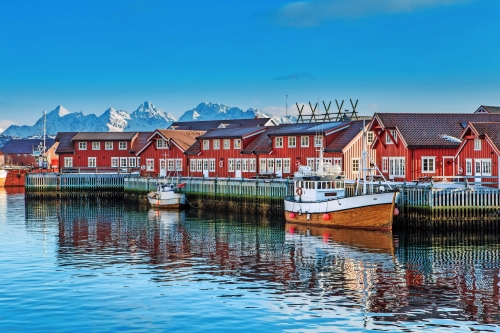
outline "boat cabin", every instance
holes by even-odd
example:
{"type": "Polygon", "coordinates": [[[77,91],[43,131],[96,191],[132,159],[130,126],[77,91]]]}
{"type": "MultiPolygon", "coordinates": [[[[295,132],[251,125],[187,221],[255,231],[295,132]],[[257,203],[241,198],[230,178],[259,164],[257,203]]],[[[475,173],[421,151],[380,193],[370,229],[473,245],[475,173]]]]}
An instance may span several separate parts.
{"type": "Polygon", "coordinates": [[[302,179],[294,181],[296,199],[298,200],[299,198],[304,201],[319,201],[329,199],[332,197],[343,197],[345,194],[344,181],[343,179],[333,180],[325,180],[320,177],[304,177],[310,179],[302,179]]]}

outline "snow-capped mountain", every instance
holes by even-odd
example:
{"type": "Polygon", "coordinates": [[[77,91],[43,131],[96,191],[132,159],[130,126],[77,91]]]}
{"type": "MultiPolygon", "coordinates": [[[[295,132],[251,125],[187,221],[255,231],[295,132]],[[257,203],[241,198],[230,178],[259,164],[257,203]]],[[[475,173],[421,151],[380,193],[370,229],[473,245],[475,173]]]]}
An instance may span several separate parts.
{"type": "MultiPolygon", "coordinates": [[[[157,108],[151,103],[146,101],[130,114],[126,111],[109,108],[99,117],[93,114],[85,115],[81,112],[70,112],[61,105],[46,114],[46,136],[55,136],[59,132],[95,132],[152,131],[170,126],[176,119],[167,112],[157,108]]],[[[295,122],[295,117],[276,117],[268,115],[256,109],[251,108],[246,111],[236,107],[231,107],[221,104],[203,102],[193,109],[187,111],[180,117],[179,121],[214,120],[239,119],[248,119],[258,117],[272,117],[276,124],[295,122]]],[[[9,126],[2,134],[7,137],[39,137],[43,135],[44,115],[32,126],[25,125],[21,126],[13,125],[9,126]]]]}

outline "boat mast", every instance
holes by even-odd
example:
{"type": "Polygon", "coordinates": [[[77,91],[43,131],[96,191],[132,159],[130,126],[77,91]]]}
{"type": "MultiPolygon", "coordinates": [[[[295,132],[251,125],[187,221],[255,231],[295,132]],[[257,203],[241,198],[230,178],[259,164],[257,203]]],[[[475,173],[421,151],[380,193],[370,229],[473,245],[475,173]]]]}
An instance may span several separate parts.
{"type": "Polygon", "coordinates": [[[362,162],[361,160],[362,166],[362,170],[363,188],[363,194],[367,194],[366,187],[366,153],[367,155],[366,148],[366,136],[365,119],[363,119],[363,126],[362,145],[362,162]]]}
{"type": "Polygon", "coordinates": [[[46,112],[44,109],[43,114],[44,114],[43,131],[43,148],[42,152],[43,156],[45,156],[46,144],[46,112]]]}

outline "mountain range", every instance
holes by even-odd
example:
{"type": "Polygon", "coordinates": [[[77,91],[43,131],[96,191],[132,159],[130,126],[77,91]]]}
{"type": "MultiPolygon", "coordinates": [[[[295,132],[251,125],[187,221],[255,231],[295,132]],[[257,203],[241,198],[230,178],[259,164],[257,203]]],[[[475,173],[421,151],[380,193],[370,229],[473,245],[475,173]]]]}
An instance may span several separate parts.
{"type": "MultiPolygon", "coordinates": [[[[99,117],[94,114],[85,115],[81,112],[71,112],[60,105],[45,115],[45,131],[47,136],[54,136],[59,132],[95,132],[149,131],[169,127],[176,119],[167,112],[157,108],[151,103],[146,101],[130,114],[126,111],[109,108],[99,117]]],[[[203,102],[191,110],[185,111],[178,121],[192,121],[238,119],[246,119],[258,117],[273,118],[276,123],[288,123],[295,122],[296,118],[292,116],[282,117],[267,115],[256,109],[251,108],[246,111],[236,107],[231,107],[221,104],[203,102]]],[[[44,115],[33,126],[23,125],[12,125],[2,132],[3,137],[35,137],[43,135],[44,115]]]]}

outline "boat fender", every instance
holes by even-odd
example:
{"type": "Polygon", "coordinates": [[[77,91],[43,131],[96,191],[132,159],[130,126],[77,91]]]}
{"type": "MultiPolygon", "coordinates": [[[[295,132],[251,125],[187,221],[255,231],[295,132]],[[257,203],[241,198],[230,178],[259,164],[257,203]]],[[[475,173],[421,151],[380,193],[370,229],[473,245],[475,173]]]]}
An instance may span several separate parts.
{"type": "Polygon", "coordinates": [[[396,206],[396,208],[394,208],[394,214],[395,216],[399,215],[399,210],[396,206]]]}
{"type": "Polygon", "coordinates": [[[323,220],[327,221],[331,218],[330,217],[328,213],[324,213],[323,216],[323,220]]]}
{"type": "Polygon", "coordinates": [[[302,188],[300,187],[299,186],[296,190],[296,194],[299,196],[301,196],[303,192],[302,188]]]}

